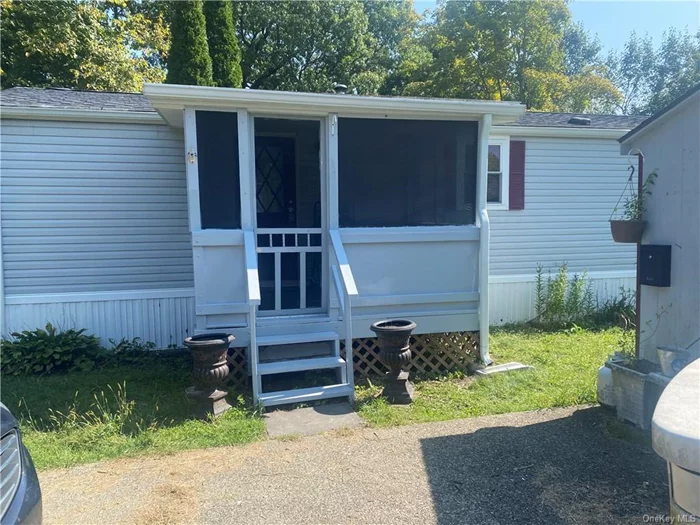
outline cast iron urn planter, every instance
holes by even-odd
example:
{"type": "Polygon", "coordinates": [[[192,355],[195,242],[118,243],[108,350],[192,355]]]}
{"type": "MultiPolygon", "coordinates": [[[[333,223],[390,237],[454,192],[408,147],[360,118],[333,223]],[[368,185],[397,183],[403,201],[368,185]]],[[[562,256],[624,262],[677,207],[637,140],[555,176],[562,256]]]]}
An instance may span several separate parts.
{"type": "Polygon", "coordinates": [[[227,354],[229,346],[235,339],[233,335],[222,333],[213,333],[198,335],[185,339],[185,344],[190,350],[193,360],[192,378],[194,385],[186,389],[186,394],[195,404],[195,417],[205,419],[211,415],[215,417],[220,415],[230,407],[225,398],[228,392],[220,389],[223,381],[229,374],[229,368],[227,362],[227,354]]]}
{"type": "Polygon", "coordinates": [[[402,368],[410,362],[412,355],[409,344],[411,334],[416,327],[416,323],[409,320],[392,319],[373,323],[370,328],[377,336],[377,343],[380,349],[378,357],[383,364],[388,367],[389,371],[386,375],[386,383],[382,394],[391,404],[410,404],[413,399],[413,387],[409,380],[409,373],[402,368]]]}

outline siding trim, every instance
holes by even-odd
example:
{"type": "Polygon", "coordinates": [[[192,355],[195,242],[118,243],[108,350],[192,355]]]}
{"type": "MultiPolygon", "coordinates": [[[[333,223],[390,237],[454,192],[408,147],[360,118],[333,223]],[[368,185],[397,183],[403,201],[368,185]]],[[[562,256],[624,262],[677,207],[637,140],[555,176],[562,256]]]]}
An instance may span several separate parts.
{"type": "Polygon", "coordinates": [[[52,108],[12,107],[3,106],[1,118],[6,119],[51,120],[62,121],[137,123],[162,125],[166,123],[157,112],[106,111],[104,110],[80,110],[52,108]]]}
{"type": "Polygon", "coordinates": [[[612,139],[616,140],[629,131],[628,129],[588,129],[547,127],[496,125],[492,128],[493,134],[503,134],[521,137],[548,137],[561,139],[566,138],[612,139]]]}
{"type": "MultiPolygon", "coordinates": [[[[633,278],[637,275],[635,270],[619,270],[615,271],[603,271],[587,272],[586,277],[592,280],[602,279],[627,278],[633,278]]],[[[517,283],[534,282],[536,278],[536,274],[519,274],[515,275],[489,275],[489,283],[517,283]]],[[[581,274],[581,272],[568,272],[573,275],[574,273],[581,274]]]]}
{"type": "Polygon", "coordinates": [[[194,297],[195,293],[193,288],[175,288],[173,289],[135,290],[126,291],[104,292],[83,292],[48,294],[23,294],[9,295],[5,296],[5,304],[12,305],[47,304],[81,302],[115,301],[122,300],[132,300],[170,298],[185,298],[194,297]]]}

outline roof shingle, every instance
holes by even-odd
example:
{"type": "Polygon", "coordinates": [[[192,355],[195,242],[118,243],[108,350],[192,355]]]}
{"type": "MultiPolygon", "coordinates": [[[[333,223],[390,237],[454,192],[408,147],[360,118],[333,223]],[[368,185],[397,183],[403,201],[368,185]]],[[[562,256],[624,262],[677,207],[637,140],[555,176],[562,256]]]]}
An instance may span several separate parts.
{"type": "MultiPolygon", "coordinates": [[[[149,100],[140,93],[128,93],[75,90],[63,88],[45,88],[15,87],[0,92],[0,107],[54,108],[82,110],[140,112],[154,112],[149,100]]],[[[643,116],[533,112],[527,112],[515,121],[504,125],[527,127],[593,128],[598,129],[633,129],[647,118],[643,116]],[[567,122],[573,117],[582,117],[590,119],[590,125],[571,124],[567,122]]]]}
{"type": "Polygon", "coordinates": [[[46,88],[14,87],[0,92],[0,107],[50,108],[55,108],[81,110],[140,112],[154,112],[149,100],[141,94],[134,93],[109,92],[74,90],[63,88],[46,88]]]}
{"type": "Polygon", "coordinates": [[[528,127],[550,127],[573,128],[616,129],[632,129],[648,118],[645,116],[612,115],[608,114],[585,114],[563,113],[539,112],[527,112],[516,120],[515,122],[503,125],[508,125],[528,127]],[[568,122],[572,117],[581,117],[590,119],[590,125],[572,124],[568,122]]]}

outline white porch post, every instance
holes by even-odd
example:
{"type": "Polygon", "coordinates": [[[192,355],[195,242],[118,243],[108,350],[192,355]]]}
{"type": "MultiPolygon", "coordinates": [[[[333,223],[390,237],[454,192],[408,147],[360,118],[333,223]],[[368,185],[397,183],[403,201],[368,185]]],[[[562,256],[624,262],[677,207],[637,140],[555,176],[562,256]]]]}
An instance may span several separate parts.
{"type": "Polygon", "coordinates": [[[186,154],[187,197],[190,232],[201,231],[201,219],[199,189],[197,146],[196,117],[195,109],[187,108],[184,111],[184,129],[186,154]]]}
{"type": "Polygon", "coordinates": [[[328,165],[327,164],[328,182],[328,191],[329,229],[332,230],[339,228],[339,212],[338,189],[338,118],[337,114],[330,114],[328,119],[327,130],[328,165]]]}
{"type": "Polygon", "coordinates": [[[253,230],[256,223],[255,192],[255,165],[254,124],[253,117],[248,114],[247,110],[243,109],[237,110],[238,130],[239,172],[241,217],[241,228],[244,230],[253,230]]]}
{"type": "Polygon", "coordinates": [[[480,357],[483,364],[488,365],[492,363],[489,353],[489,261],[490,239],[490,223],[487,208],[488,153],[488,144],[492,118],[491,114],[484,114],[479,123],[477,165],[477,197],[478,223],[480,227],[479,272],[479,290],[480,294],[479,309],[480,343],[480,357]]]}

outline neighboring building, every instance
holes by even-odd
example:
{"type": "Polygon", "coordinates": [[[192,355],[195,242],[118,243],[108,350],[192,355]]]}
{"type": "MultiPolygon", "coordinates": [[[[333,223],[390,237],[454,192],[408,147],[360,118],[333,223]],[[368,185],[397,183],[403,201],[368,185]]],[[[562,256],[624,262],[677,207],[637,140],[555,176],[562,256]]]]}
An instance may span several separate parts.
{"type": "MultiPolygon", "coordinates": [[[[381,317],[406,316],[418,321],[418,332],[488,331],[488,324],[528,320],[533,316],[535,266],[567,262],[572,273],[587,270],[601,299],[634,284],[634,247],[613,244],[606,221],[626,183],[627,160],[619,155],[615,140],[640,121],[631,117],[529,113],[518,103],[367,97],[147,84],[144,95],[16,88],[1,92],[2,302],[3,332],[42,326],[49,320],[61,326],[85,327],[102,338],[142,337],[163,346],[180,343],[188,333],[218,330],[233,331],[240,346],[335,340],[336,353],[341,340],[372,336],[368,324],[381,317]]],[[[322,395],[349,395],[345,371],[340,386],[322,395]]],[[[488,340],[482,338],[482,357],[488,361],[488,340]]],[[[260,393],[260,378],[254,371],[256,395],[260,393]]],[[[262,397],[271,404],[287,397],[262,397]]]]}
{"type": "Polygon", "coordinates": [[[643,154],[644,177],[656,170],[657,176],[651,194],[647,199],[645,218],[647,224],[642,241],[642,245],[666,245],[671,247],[670,287],[641,286],[640,307],[640,357],[657,362],[656,347],[663,346],[689,348],[698,355],[700,349],[700,84],[684,96],[619,139],[622,155],[643,154]]]}

